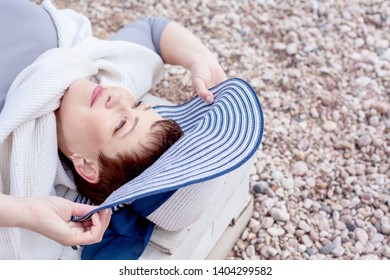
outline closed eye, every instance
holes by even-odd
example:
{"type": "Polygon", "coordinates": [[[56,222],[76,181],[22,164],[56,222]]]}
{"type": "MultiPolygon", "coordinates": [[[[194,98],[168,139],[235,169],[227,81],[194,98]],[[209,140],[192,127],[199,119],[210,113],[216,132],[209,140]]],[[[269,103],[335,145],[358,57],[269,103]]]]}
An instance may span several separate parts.
{"type": "Polygon", "coordinates": [[[136,102],[133,108],[134,109],[138,107],[142,104],[142,101],[138,101],[137,104],[136,102]]]}
{"type": "Polygon", "coordinates": [[[118,131],[125,125],[126,121],[127,120],[121,120],[117,126],[115,128],[114,133],[116,133],[118,131]]]}

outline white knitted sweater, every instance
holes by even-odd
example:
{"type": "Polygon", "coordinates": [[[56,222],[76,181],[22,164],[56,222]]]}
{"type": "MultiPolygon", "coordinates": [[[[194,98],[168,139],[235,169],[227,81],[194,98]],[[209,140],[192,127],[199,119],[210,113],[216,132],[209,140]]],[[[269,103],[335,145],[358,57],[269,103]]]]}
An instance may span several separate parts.
{"type": "MultiPolygon", "coordinates": [[[[73,200],[77,194],[73,181],[68,177],[59,160],[57,150],[56,125],[54,111],[59,107],[61,98],[65,91],[74,80],[81,78],[92,78],[99,82],[127,88],[139,98],[160,80],[163,72],[163,64],[161,58],[153,52],[141,46],[127,42],[102,41],[93,37],[89,20],[83,16],[70,10],[58,10],[48,1],[44,1],[42,5],[51,14],[57,29],[60,48],[50,50],[41,55],[36,61],[21,72],[14,81],[8,93],[3,111],[0,115],[0,192],[14,196],[23,197],[35,197],[47,195],[56,195],[73,200]]],[[[0,228],[0,259],[59,259],[65,247],[43,236],[27,230],[18,228],[0,228]]]]}

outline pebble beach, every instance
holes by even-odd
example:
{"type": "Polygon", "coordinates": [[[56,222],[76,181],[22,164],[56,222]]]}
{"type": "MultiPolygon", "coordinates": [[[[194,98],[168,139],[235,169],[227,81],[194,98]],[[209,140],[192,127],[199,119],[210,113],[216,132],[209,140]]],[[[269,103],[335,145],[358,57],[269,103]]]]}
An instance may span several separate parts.
{"type": "MultiPolygon", "coordinates": [[[[91,21],[95,37],[107,39],[123,25],[144,16],[161,16],[177,21],[191,31],[216,54],[228,77],[236,77],[246,80],[257,93],[264,112],[265,128],[262,143],[250,172],[250,185],[254,200],[254,209],[251,219],[226,259],[278,259],[282,260],[301,259],[341,259],[348,260],[390,259],[390,23],[390,1],[366,0],[301,0],[199,0],[195,1],[151,0],[140,1],[100,0],[96,1],[54,0],[54,4],[59,8],[71,8],[87,16],[91,21]]],[[[166,66],[164,78],[150,93],[178,104],[192,97],[191,79],[188,71],[177,66],[166,66]]]]}

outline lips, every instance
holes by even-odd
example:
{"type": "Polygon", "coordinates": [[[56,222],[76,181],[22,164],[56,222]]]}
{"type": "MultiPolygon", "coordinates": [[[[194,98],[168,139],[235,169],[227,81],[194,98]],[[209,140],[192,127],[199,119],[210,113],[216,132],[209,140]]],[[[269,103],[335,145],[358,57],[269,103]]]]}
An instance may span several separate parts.
{"type": "Polygon", "coordinates": [[[104,89],[102,86],[98,85],[93,91],[92,93],[91,100],[91,108],[93,105],[99,98],[102,94],[104,89]]]}

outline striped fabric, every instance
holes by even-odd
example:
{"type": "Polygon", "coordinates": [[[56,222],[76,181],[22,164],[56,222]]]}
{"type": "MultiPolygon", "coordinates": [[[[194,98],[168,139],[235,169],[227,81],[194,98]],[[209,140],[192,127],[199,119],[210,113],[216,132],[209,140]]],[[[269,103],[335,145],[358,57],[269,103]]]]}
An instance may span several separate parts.
{"type": "Polygon", "coordinates": [[[118,189],[109,196],[104,203],[92,212],[82,217],[73,220],[82,220],[87,218],[94,212],[108,208],[114,208],[119,205],[124,204],[149,195],[177,189],[209,180],[227,173],[237,168],[250,159],[259,147],[263,134],[264,124],[262,108],[255,92],[249,84],[243,80],[234,77],[210,89],[215,97],[215,102],[211,105],[207,105],[198,96],[183,104],[175,106],[158,106],[153,108],[166,119],[175,119],[184,131],[184,135],[153,164],[140,175],[118,189]]]}

